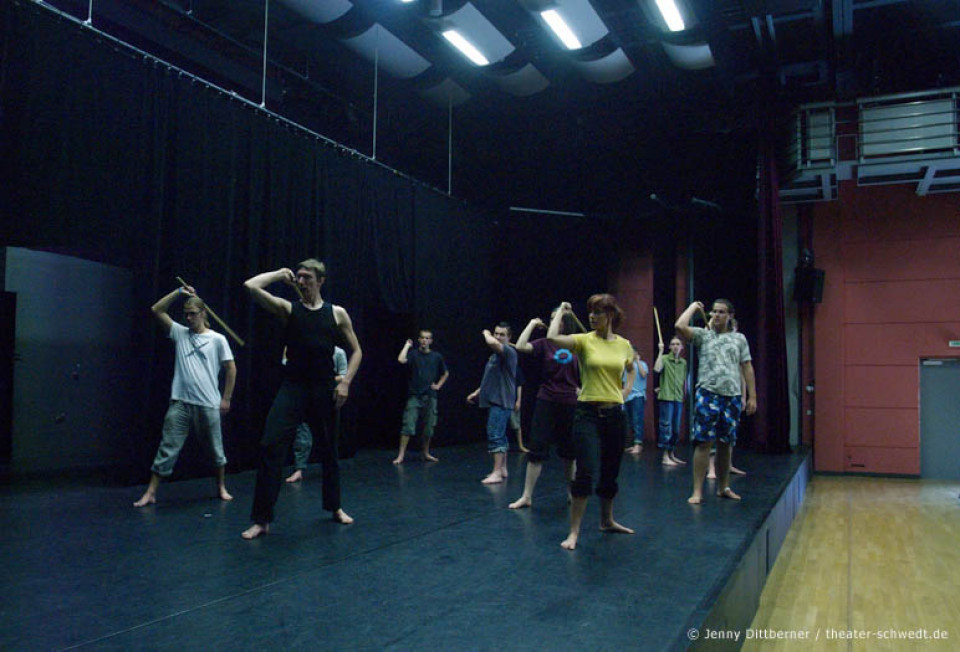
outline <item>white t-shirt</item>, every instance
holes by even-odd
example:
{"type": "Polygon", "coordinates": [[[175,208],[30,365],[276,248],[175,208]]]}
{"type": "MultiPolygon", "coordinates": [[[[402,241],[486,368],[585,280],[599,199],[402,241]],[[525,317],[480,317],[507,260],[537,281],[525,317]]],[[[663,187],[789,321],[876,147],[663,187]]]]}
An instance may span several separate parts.
{"type": "Polygon", "coordinates": [[[171,390],[171,399],[208,407],[219,408],[221,400],[218,378],[222,363],[233,360],[232,352],[226,339],[223,335],[208,329],[202,334],[195,333],[181,324],[173,322],[168,336],[174,342],[176,349],[175,369],[171,390]]]}

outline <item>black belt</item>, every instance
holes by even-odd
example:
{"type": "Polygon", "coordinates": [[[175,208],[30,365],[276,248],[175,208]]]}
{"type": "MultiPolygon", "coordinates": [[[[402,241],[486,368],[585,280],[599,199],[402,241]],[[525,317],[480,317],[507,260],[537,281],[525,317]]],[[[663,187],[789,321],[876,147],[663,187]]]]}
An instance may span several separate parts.
{"type": "Polygon", "coordinates": [[[622,404],[606,405],[580,402],[577,408],[602,417],[615,415],[622,412],[622,404]]]}

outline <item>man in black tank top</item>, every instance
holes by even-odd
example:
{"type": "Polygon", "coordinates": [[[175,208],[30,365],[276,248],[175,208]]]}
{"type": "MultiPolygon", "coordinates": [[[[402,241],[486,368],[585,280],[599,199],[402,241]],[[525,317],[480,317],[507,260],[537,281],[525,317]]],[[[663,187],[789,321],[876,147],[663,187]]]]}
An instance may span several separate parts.
{"type": "Polygon", "coordinates": [[[245,286],[258,304],[278,317],[285,326],[284,336],[288,359],[283,381],[268,415],[263,438],[251,518],[253,524],[242,533],[243,538],[252,539],[268,532],[281,485],[283,464],[299,423],[306,422],[313,433],[320,453],[322,467],[323,508],[332,513],[334,521],[349,525],[354,520],[341,508],[336,422],[337,411],[348,399],[349,387],[360,365],[362,352],[349,316],[343,308],[326,302],[321,298],[320,289],[325,279],[325,267],[321,261],[309,259],[298,265],[296,275],[289,267],[263,273],[246,280],[245,286]],[[340,342],[351,350],[346,374],[336,383],[332,361],[334,346],[340,342]],[[296,288],[302,299],[294,303],[267,292],[266,287],[276,282],[284,282],[296,288]]]}

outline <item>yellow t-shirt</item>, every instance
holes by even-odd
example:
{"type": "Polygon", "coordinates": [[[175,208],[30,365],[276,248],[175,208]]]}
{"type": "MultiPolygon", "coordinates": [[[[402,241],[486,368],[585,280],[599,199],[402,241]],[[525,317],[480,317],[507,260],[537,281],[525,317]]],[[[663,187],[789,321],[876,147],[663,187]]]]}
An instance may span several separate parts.
{"type": "Polygon", "coordinates": [[[583,334],[574,334],[575,352],[580,364],[582,390],[578,401],[589,402],[623,403],[622,386],[621,378],[624,371],[633,360],[634,352],[629,341],[617,335],[613,340],[602,339],[595,331],[583,334]]]}

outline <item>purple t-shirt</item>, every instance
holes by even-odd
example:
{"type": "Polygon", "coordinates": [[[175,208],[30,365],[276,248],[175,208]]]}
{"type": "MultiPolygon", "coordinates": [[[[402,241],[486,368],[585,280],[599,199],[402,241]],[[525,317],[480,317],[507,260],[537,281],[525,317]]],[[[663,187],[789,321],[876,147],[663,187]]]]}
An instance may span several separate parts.
{"type": "Polygon", "coordinates": [[[578,361],[574,353],[568,349],[561,348],[547,339],[543,338],[535,340],[530,343],[533,348],[533,357],[540,364],[542,379],[537,398],[555,403],[576,404],[577,400],[577,390],[580,384],[578,361]]]}

